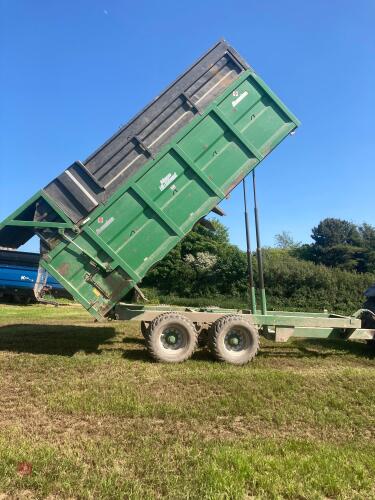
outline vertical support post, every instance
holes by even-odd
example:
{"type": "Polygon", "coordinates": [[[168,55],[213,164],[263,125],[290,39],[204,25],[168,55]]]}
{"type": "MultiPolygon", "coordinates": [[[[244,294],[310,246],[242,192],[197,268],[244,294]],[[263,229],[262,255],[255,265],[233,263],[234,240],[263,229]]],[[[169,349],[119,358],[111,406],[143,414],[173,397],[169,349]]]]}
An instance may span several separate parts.
{"type": "Polygon", "coordinates": [[[261,312],[264,316],[267,312],[266,296],[265,291],[264,279],[263,260],[261,243],[260,238],[260,234],[258,212],[256,190],[255,170],[254,168],[252,172],[253,178],[253,185],[254,205],[255,227],[256,231],[257,253],[258,270],[259,278],[260,299],[261,305],[261,312]]]}
{"type": "Polygon", "coordinates": [[[245,177],[242,182],[243,186],[244,212],[245,223],[246,237],[247,261],[248,281],[248,292],[249,296],[250,308],[252,314],[256,314],[256,301],[254,281],[253,267],[251,255],[250,231],[249,226],[249,221],[247,207],[246,184],[245,177]]]}

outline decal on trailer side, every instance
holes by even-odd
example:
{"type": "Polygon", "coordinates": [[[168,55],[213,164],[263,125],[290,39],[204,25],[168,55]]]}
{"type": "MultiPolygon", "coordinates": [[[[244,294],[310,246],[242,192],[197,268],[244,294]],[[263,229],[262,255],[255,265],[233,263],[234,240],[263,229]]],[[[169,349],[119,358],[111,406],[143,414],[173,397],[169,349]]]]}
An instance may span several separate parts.
{"type": "MultiPolygon", "coordinates": [[[[238,98],[232,101],[232,106],[234,107],[238,105],[246,96],[247,98],[248,92],[246,91],[244,91],[238,98]]],[[[234,96],[234,93],[233,94],[234,96]]],[[[238,96],[238,93],[237,94],[238,96]]]]}
{"type": "Polygon", "coordinates": [[[160,179],[160,185],[159,187],[160,191],[164,191],[177,177],[177,173],[175,171],[172,175],[172,173],[168,173],[164,178],[160,179]]]}
{"type": "MultiPolygon", "coordinates": [[[[114,217],[112,217],[108,219],[103,225],[96,229],[96,234],[100,234],[103,231],[115,220],[114,217]]],[[[104,222],[103,221],[99,222],[99,220],[98,221],[99,223],[104,222]]],[[[103,219],[102,217],[101,219],[103,219]]]]}

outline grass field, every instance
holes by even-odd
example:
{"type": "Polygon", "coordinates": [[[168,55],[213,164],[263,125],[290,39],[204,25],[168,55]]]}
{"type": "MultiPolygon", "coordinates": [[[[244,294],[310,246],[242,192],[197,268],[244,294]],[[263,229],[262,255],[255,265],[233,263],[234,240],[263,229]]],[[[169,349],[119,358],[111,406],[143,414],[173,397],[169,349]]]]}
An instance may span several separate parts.
{"type": "Polygon", "coordinates": [[[299,341],[278,345],[263,340],[260,353],[252,364],[241,368],[213,362],[206,350],[199,350],[191,360],[182,365],[162,365],[149,361],[137,323],[96,323],[78,306],[0,306],[0,499],[67,498],[168,498],[172,499],[315,498],[375,499],[375,360],[365,344],[316,341],[299,341]],[[20,473],[17,467],[24,462],[31,464],[33,472],[20,473]]]}

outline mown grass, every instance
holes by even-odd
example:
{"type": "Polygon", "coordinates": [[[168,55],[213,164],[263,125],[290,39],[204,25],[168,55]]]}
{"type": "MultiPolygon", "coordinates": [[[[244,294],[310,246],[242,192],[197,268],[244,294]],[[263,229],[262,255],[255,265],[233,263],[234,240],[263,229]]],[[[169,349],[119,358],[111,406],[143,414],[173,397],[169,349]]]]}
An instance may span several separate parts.
{"type": "Polygon", "coordinates": [[[79,306],[2,306],[0,311],[0,498],[171,498],[223,499],[236,498],[375,498],[375,359],[365,344],[322,341],[297,341],[279,345],[263,340],[259,354],[251,366],[237,367],[215,363],[204,349],[200,350],[184,365],[158,365],[149,359],[137,323],[112,322],[104,324],[95,323],[79,306]],[[16,471],[20,462],[32,463],[32,474],[22,476],[16,471]]]}

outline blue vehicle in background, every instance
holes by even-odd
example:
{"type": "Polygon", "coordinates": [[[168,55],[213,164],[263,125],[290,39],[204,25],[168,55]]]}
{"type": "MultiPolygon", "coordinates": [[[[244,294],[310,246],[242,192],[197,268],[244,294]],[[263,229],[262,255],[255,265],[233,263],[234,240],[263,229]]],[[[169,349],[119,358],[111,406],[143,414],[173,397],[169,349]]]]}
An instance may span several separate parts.
{"type": "MultiPolygon", "coordinates": [[[[39,258],[39,254],[34,253],[9,250],[0,250],[0,300],[11,300],[17,303],[23,303],[36,302],[37,300],[34,292],[34,288],[38,278],[39,258]]],[[[43,286],[43,295],[46,294],[56,297],[61,297],[70,298],[70,296],[60,284],[52,276],[48,276],[43,286]]]]}

